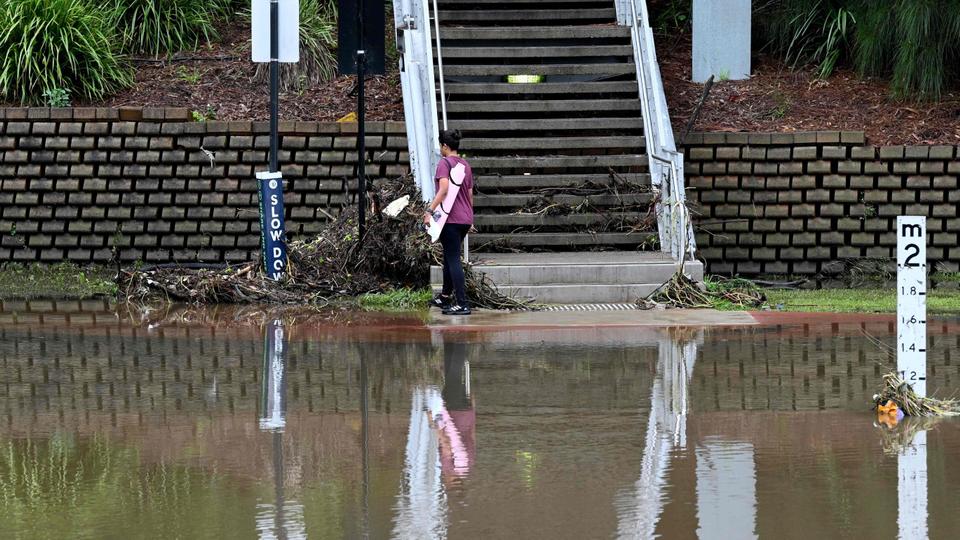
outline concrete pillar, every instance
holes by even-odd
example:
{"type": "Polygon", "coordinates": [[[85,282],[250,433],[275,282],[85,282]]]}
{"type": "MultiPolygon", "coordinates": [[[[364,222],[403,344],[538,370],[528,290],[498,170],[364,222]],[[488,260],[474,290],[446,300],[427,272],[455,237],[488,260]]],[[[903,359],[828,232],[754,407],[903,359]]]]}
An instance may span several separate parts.
{"type": "Polygon", "coordinates": [[[693,26],[693,82],[704,82],[712,75],[717,79],[740,80],[749,78],[751,70],[751,0],[693,0],[692,22],[693,26]]]}

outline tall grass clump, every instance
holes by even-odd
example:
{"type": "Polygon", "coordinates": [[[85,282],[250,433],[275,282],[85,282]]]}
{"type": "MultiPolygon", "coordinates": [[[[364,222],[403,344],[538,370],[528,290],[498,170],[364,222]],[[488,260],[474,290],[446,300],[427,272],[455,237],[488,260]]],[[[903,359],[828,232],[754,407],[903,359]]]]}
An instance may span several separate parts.
{"type": "Polygon", "coordinates": [[[202,42],[209,43],[218,37],[215,25],[218,19],[228,16],[233,8],[233,0],[113,0],[118,27],[122,33],[124,48],[130,52],[157,55],[195,49],[202,42]]]}
{"type": "Polygon", "coordinates": [[[864,75],[890,78],[893,96],[904,98],[937,99],[952,85],[960,81],[960,0],[769,0],[756,8],[755,18],[760,41],[784,58],[790,66],[816,64],[820,78],[829,76],[837,65],[847,63],[864,75]]]}
{"type": "Polygon", "coordinates": [[[70,95],[96,99],[133,84],[133,72],[119,52],[111,12],[88,0],[1,0],[0,5],[0,99],[26,104],[41,103],[44,94],[59,89],[67,90],[70,95]]]}
{"type": "MultiPolygon", "coordinates": [[[[337,4],[335,0],[300,0],[300,61],[296,63],[285,63],[280,66],[281,88],[286,91],[301,91],[310,85],[327,81],[335,75],[337,61],[335,52],[337,45],[337,4]]],[[[270,66],[263,64],[258,66],[255,78],[262,83],[268,80],[270,66]]],[[[249,18],[249,11],[245,14],[249,18]]]]}

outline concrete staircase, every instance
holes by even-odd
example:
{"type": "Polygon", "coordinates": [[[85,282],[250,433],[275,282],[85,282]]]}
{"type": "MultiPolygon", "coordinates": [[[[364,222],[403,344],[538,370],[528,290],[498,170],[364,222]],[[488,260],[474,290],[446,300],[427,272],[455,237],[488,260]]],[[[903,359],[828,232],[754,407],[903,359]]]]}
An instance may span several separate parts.
{"type": "MultiPolygon", "coordinates": [[[[648,295],[672,277],[680,265],[669,256],[656,252],[638,253],[609,251],[593,253],[586,257],[579,253],[506,253],[477,255],[473,268],[488,275],[502,293],[519,298],[533,298],[536,302],[552,304],[615,303],[631,303],[648,295]]],[[[703,266],[698,261],[684,265],[684,272],[699,281],[703,279],[703,266]]],[[[433,267],[431,278],[437,291],[442,281],[441,268],[433,267]]]]}
{"type": "MultiPolygon", "coordinates": [[[[476,184],[475,210],[478,233],[470,235],[473,267],[487,274],[505,294],[559,304],[632,303],[668,281],[681,266],[673,257],[660,251],[638,83],[630,27],[616,25],[615,0],[438,0],[441,44],[448,126],[464,131],[462,151],[474,168],[476,184]],[[510,75],[542,75],[541,82],[524,84],[507,82],[510,75]]],[[[703,280],[703,265],[698,262],[686,262],[682,269],[694,279],[703,280]]],[[[442,281],[440,268],[433,268],[432,281],[437,289],[442,281]]],[[[440,68],[434,48],[435,69],[440,68]]]]}
{"type": "Polygon", "coordinates": [[[442,54],[449,127],[461,129],[465,137],[462,149],[474,168],[478,193],[475,200],[477,234],[471,235],[471,248],[476,251],[554,251],[655,248],[656,221],[649,208],[652,200],[629,28],[617,26],[613,0],[439,0],[442,54]],[[532,84],[509,84],[508,75],[543,75],[543,82],[532,84]]]}

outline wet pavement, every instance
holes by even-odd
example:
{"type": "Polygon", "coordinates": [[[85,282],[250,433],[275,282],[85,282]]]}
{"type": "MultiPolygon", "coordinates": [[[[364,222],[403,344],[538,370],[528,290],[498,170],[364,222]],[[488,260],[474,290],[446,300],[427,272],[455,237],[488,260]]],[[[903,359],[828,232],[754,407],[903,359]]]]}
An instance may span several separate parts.
{"type": "MultiPolygon", "coordinates": [[[[15,538],[672,538],[953,538],[960,527],[960,421],[906,422],[891,427],[879,425],[867,407],[883,373],[894,369],[892,316],[753,314],[740,325],[728,314],[706,327],[696,315],[628,326],[610,314],[557,314],[534,322],[505,318],[439,327],[428,314],[391,315],[190,308],[121,312],[96,303],[5,303],[0,308],[0,536],[15,538]]],[[[929,392],[948,397],[960,388],[960,342],[955,320],[930,324],[929,392]]]]}

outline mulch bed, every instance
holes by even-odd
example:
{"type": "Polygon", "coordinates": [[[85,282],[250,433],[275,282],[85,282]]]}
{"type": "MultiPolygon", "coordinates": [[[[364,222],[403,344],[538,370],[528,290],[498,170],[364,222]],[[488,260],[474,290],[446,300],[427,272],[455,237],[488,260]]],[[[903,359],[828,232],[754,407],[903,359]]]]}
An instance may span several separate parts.
{"type": "MultiPolygon", "coordinates": [[[[269,120],[269,85],[253,81],[257,66],[250,61],[249,26],[241,21],[234,21],[221,28],[221,41],[192,52],[179,53],[169,60],[137,59],[136,83],[133,87],[94,105],[113,107],[184,107],[203,113],[209,110],[214,112],[217,120],[269,120]],[[197,83],[187,80],[197,73],[201,76],[197,83]]],[[[343,76],[308,88],[302,92],[286,92],[280,94],[280,115],[282,120],[334,121],[356,110],[355,76],[343,76]]],[[[365,88],[367,119],[372,121],[403,120],[402,94],[397,67],[388,65],[386,75],[369,77],[365,88]]]]}
{"type": "MultiPolygon", "coordinates": [[[[909,102],[892,100],[886,82],[878,79],[861,79],[851,70],[839,70],[827,80],[817,80],[812,69],[789,70],[776,58],[755,52],[753,59],[753,78],[743,81],[717,81],[704,105],[694,127],[694,131],[743,131],[788,132],[819,130],[850,130],[865,131],[869,143],[878,145],[893,144],[960,144],[960,91],[944,95],[940,102],[909,102]]],[[[672,121],[678,133],[682,131],[703,93],[703,85],[692,83],[691,44],[689,34],[679,37],[658,39],[658,54],[672,121]]]]}

